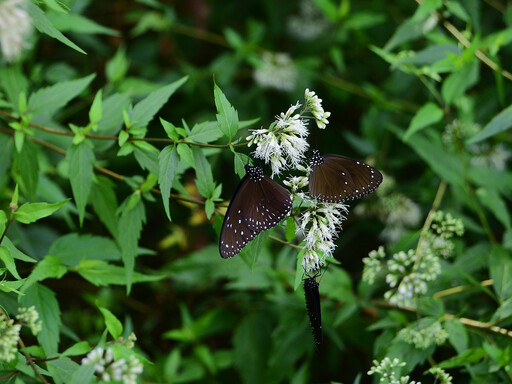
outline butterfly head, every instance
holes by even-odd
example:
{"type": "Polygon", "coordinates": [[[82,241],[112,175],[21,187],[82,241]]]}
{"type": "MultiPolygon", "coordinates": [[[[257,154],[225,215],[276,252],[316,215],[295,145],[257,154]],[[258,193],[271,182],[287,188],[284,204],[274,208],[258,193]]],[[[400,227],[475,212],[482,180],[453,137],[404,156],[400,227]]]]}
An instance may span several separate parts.
{"type": "Polygon", "coordinates": [[[252,166],[246,163],[245,168],[246,172],[250,180],[257,182],[261,181],[264,177],[264,174],[262,168],[258,166],[252,166]]]}
{"type": "Polygon", "coordinates": [[[324,161],[323,157],[322,156],[318,150],[314,149],[312,151],[312,155],[310,159],[310,164],[313,166],[317,166],[321,165],[324,161]]]}

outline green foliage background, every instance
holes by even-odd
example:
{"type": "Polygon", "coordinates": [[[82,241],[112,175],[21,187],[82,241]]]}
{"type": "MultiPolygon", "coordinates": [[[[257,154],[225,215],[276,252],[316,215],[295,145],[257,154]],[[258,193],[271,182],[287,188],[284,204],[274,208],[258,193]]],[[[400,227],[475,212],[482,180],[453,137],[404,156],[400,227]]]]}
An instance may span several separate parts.
{"type": "MultiPolygon", "coordinates": [[[[0,64],[0,197],[1,260],[0,307],[12,317],[20,306],[35,305],[43,319],[43,330],[37,338],[22,332],[24,344],[41,348],[21,351],[14,362],[0,362],[0,376],[8,383],[40,382],[39,371],[49,383],[94,382],[93,373],[78,364],[90,349],[136,333],[135,353],[145,363],[140,382],[177,383],[193,382],[296,383],[327,382],[372,382],[366,374],[374,359],[398,356],[409,364],[401,372],[423,382],[435,382],[423,372],[441,362],[457,382],[512,383],[511,365],[512,226],[509,212],[512,178],[510,171],[474,164],[474,145],[485,145],[489,153],[499,145],[510,151],[511,106],[512,7],[504,1],[404,0],[390,2],[315,0],[316,20],[328,26],[313,40],[300,40],[288,32],[288,19],[300,13],[300,2],[246,1],[62,1],[26,3],[36,30],[18,62],[0,64]],[[250,148],[235,143],[252,129],[269,125],[277,115],[302,98],[305,87],[315,91],[332,114],[325,132],[312,128],[311,144],[322,151],[365,159],[396,181],[392,189],[416,202],[428,227],[429,212],[440,208],[463,220],[467,233],[455,243],[455,256],[442,264],[443,272],[417,309],[400,309],[383,300],[383,286],[362,284],[363,257],[384,242],[379,235],[387,224],[375,216],[357,216],[352,208],[335,255],[341,265],[331,265],[320,281],[325,344],[316,353],[305,311],[302,287],[294,291],[298,249],[287,245],[283,228],[264,234],[233,259],[220,259],[217,243],[224,212],[250,148]],[[262,87],[252,78],[264,51],[288,53],[298,76],[290,92],[262,87]],[[449,337],[443,345],[422,350],[396,339],[399,330],[426,316],[441,320],[449,337]],[[449,146],[442,139],[447,126],[463,128],[449,146]],[[16,185],[19,189],[18,213],[10,213],[16,185]],[[40,359],[29,367],[25,360],[31,357],[40,359]]],[[[389,254],[417,247],[422,223],[388,247],[389,254]]],[[[379,203],[376,195],[350,205],[379,203]]]]}

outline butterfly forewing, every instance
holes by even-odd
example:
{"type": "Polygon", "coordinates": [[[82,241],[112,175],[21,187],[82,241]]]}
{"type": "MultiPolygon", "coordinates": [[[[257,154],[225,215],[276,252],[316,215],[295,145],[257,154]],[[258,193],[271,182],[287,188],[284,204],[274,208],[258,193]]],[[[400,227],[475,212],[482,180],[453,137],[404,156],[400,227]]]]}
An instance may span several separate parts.
{"type": "Polygon", "coordinates": [[[318,151],[314,150],[311,162],[311,170],[309,180],[309,190],[312,196],[320,201],[333,203],[356,199],[374,191],[380,184],[382,180],[382,175],[379,171],[364,163],[344,156],[332,154],[320,155],[318,151]]]}
{"type": "Polygon", "coordinates": [[[239,253],[244,246],[262,231],[267,230],[278,224],[291,209],[291,200],[289,192],[275,181],[264,175],[260,167],[246,166],[247,173],[240,182],[226,212],[220,236],[219,249],[222,258],[232,257],[239,253]]]}

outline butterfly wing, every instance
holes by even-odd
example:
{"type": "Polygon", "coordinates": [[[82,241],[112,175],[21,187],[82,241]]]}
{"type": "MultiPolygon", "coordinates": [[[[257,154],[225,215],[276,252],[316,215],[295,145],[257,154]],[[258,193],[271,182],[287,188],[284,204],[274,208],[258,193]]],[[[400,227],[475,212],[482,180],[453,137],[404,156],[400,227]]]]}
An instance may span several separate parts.
{"type": "Polygon", "coordinates": [[[266,176],[258,181],[253,180],[246,175],[241,181],[238,186],[226,212],[220,236],[219,249],[220,253],[223,258],[229,258],[234,256],[240,252],[243,247],[262,231],[267,230],[278,224],[291,209],[292,204],[289,192],[273,180],[266,176]]]}
{"type": "Polygon", "coordinates": [[[383,179],[382,174],[374,168],[360,161],[347,157],[339,155],[325,155],[324,157],[327,162],[332,162],[347,170],[353,181],[354,185],[353,192],[345,200],[352,200],[360,198],[374,191],[379,186],[383,179]]]}
{"type": "Polygon", "coordinates": [[[304,287],[306,306],[308,316],[317,351],[322,343],[322,333],[321,310],[319,291],[319,284],[314,277],[310,277],[304,280],[304,287]]]}
{"type": "Polygon", "coordinates": [[[255,237],[257,233],[248,227],[245,218],[245,211],[244,196],[251,192],[250,189],[252,182],[246,174],[242,179],[237,187],[226,212],[220,235],[219,247],[220,255],[224,258],[229,258],[234,256],[239,253],[244,246],[255,237]]]}
{"type": "Polygon", "coordinates": [[[348,200],[352,200],[360,198],[372,192],[379,186],[382,181],[382,174],[374,168],[362,162],[344,156],[333,154],[322,155],[323,162],[318,165],[313,165],[310,175],[310,183],[309,187],[311,195],[320,201],[327,202],[340,202],[348,200]]]}
{"type": "Polygon", "coordinates": [[[309,191],[312,196],[319,201],[332,203],[346,200],[354,192],[355,186],[349,171],[341,163],[330,157],[335,155],[327,155],[323,157],[323,162],[318,165],[313,165],[309,178],[309,191]]]}
{"type": "Polygon", "coordinates": [[[271,228],[277,225],[286,215],[290,211],[292,204],[290,193],[284,188],[276,182],[267,176],[263,178],[256,187],[257,189],[251,203],[248,207],[248,213],[246,219],[247,226],[257,233],[271,228]]]}

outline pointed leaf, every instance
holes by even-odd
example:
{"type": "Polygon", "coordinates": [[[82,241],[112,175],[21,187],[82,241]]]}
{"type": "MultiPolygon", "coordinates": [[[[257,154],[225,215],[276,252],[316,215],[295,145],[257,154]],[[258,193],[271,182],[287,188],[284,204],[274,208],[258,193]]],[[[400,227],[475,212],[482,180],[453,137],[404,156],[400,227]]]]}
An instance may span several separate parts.
{"type": "Polygon", "coordinates": [[[99,307],[99,309],[102,313],[104,317],[107,329],[114,339],[118,338],[122,335],[123,329],[122,323],[118,320],[116,316],[109,310],[105,308],[101,307],[99,307]]]}
{"type": "Polygon", "coordinates": [[[68,150],[66,157],[69,165],[69,177],[75,201],[79,215],[80,226],[82,226],[85,212],[85,207],[87,203],[92,183],[94,157],[94,153],[87,143],[84,141],[77,145],[71,145],[68,150]]]}
{"type": "Polygon", "coordinates": [[[162,195],[162,199],[165,211],[168,218],[171,221],[169,206],[170,193],[177,168],[178,162],[179,162],[175,146],[169,145],[162,150],[159,155],[159,184],[162,195]]]}
{"type": "Polygon", "coordinates": [[[413,118],[403,138],[406,142],[412,134],[417,132],[424,128],[429,126],[438,122],[443,118],[444,114],[442,109],[438,106],[432,102],[428,102],[419,110],[413,118]]]}
{"type": "Polygon", "coordinates": [[[17,221],[24,224],[29,224],[36,221],[40,219],[51,215],[71,199],[67,199],[61,202],[52,204],[46,203],[26,203],[24,204],[14,212],[14,216],[17,221]]]}
{"type": "Polygon", "coordinates": [[[473,137],[468,141],[468,144],[473,144],[484,140],[498,133],[506,130],[512,127],[512,105],[511,105],[492,118],[492,120],[484,127],[482,131],[473,137]]]}
{"type": "Polygon", "coordinates": [[[17,280],[21,280],[21,278],[17,271],[13,256],[11,254],[8,248],[4,246],[0,246],[0,259],[4,264],[7,269],[17,280]]]}
{"type": "Polygon", "coordinates": [[[215,103],[217,111],[217,120],[220,125],[220,129],[226,137],[227,136],[231,140],[235,136],[239,129],[238,114],[234,107],[230,104],[226,97],[220,88],[215,84],[214,87],[214,95],[215,103]]]}

